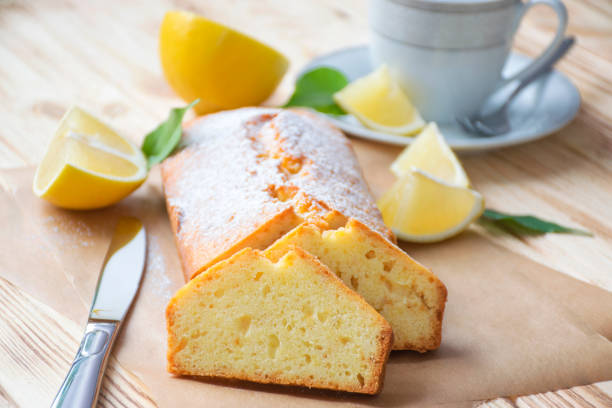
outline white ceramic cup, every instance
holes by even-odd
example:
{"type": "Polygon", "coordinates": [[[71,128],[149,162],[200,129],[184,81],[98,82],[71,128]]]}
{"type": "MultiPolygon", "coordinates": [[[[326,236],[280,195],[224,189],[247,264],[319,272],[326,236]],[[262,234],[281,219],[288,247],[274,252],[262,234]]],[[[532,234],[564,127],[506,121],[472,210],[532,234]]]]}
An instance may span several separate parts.
{"type": "Polygon", "coordinates": [[[560,0],[528,0],[524,3],[519,0],[370,0],[371,58],[375,67],[384,63],[411,98],[426,120],[444,123],[452,122],[458,117],[475,113],[494,90],[507,82],[521,78],[539,67],[541,59],[554,51],[562,42],[567,23],[567,12],[560,0]],[[545,51],[528,66],[509,77],[503,77],[502,71],[512,45],[513,38],[522,18],[528,9],[537,4],[544,4],[556,11],[559,20],[556,35],[545,51]]]}

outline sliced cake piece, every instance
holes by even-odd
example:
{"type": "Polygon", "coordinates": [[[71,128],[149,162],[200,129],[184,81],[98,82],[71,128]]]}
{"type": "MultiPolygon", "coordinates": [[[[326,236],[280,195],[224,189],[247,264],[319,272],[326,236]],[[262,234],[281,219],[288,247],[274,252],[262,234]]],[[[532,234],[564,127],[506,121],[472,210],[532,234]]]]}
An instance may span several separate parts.
{"type": "Polygon", "coordinates": [[[378,393],[382,385],[385,364],[392,345],[392,329],[385,319],[314,257],[298,248],[288,251],[275,264],[256,250],[246,248],[195,277],[176,293],[167,307],[168,351],[168,370],[175,374],[233,378],[258,382],[305,386],[370,394],[378,393]]]}
{"type": "Polygon", "coordinates": [[[355,219],[349,219],[345,226],[335,229],[327,229],[321,224],[302,224],[278,240],[263,253],[275,262],[289,251],[297,247],[301,248],[315,256],[349,286],[363,296],[365,300],[384,316],[393,328],[394,336],[393,349],[407,349],[422,352],[438,348],[441,340],[441,328],[447,293],[445,286],[432,272],[414,260],[398,247],[355,219]]]}

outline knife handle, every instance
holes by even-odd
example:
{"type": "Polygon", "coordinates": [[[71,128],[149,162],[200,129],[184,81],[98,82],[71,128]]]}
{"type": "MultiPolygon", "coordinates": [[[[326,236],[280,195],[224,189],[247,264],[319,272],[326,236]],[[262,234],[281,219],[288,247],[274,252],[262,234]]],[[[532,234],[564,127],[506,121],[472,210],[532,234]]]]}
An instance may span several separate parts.
{"type": "Polygon", "coordinates": [[[77,353],[68,373],[59,391],[51,405],[52,408],[57,408],[61,407],[68,408],[76,407],[80,408],[95,407],[104,372],[119,326],[118,322],[89,322],[77,353]]]}

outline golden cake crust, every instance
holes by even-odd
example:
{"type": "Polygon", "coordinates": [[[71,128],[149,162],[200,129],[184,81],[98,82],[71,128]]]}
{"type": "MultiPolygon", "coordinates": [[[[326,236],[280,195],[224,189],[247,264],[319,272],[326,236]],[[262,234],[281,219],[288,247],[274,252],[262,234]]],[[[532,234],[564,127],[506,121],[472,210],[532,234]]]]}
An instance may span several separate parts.
{"type": "Polygon", "coordinates": [[[220,260],[247,246],[262,249],[305,220],[314,221],[335,210],[348,217],[356,218],[393,242],[395,237],[384,224],[364,179],[349,142],[341,132],[309,113],[275,109],[245,108],[205,116],[192,122],[184,129],[184,140],[181,150],[162,163],[162,176],[167,208],[185,275],[188,280],[220,260]]]}

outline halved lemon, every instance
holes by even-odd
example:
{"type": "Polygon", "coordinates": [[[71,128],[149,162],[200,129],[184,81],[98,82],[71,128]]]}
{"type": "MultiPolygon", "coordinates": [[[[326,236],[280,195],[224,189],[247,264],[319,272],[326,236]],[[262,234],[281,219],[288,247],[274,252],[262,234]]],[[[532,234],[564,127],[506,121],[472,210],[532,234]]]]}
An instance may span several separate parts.
{"type": "Polygon", "coordinates": [[[129,194],[145,181],[147,174],[147,166],[145,158],[141,151],[129,141],[118,134],[92,115],[77,107],[72,107],[64,116],[57,129],[38,168],[34,179],[33,188],[35,194],[57,206],[69,209],[92,209],[104,207],[117,202],[129,194]]]}
{"type": "Polygon", "coordinates": [[[410,146],[406,147],[391,165],[390,170],[398,177],[400,177],[414,167],[422,170],[451,184],[464,187],[469,187],[470,183],[466,173],[461,164],[449,146],[440,132],[436,124],[432,122],[426,126],[422,132],[417,136],[410,146]]]}
{"type": "Polygon", "coordinates": [[[341,90],[334,94],[334,101],[347,112],[353,115],[366,127],[382,132],[403,135],[413,135],[422,129],[425,123],[420,114],[400,87],[391,77],[387,68],[385,64],[370,74],[354,81],[341,90]]]}
{"type": "Polygon", "coordinates": [[[198,98],[200,102],[193,108],[200,114],[246,106],[258,105],[269,97],[280,81],[288,68],[288,60],[274,49],[246,35],[193,13],[182,11],[169,11],[165,16],[160,27],[159,40],[159,49],[162,68],[168,83],[181,98],[188,102],[198,98]]]}
{"type": "Polygon", "coordinates": [[[465,187],[460,187],[446,182],[419,169],[413,168],[404,174],[378,202],[384,221],[393,231],[399,239],[411,242],[437,242],[453,236],[464,230],[469,224],[480,216],[484,210],[484,198],[477,192],[465,187]]]}

